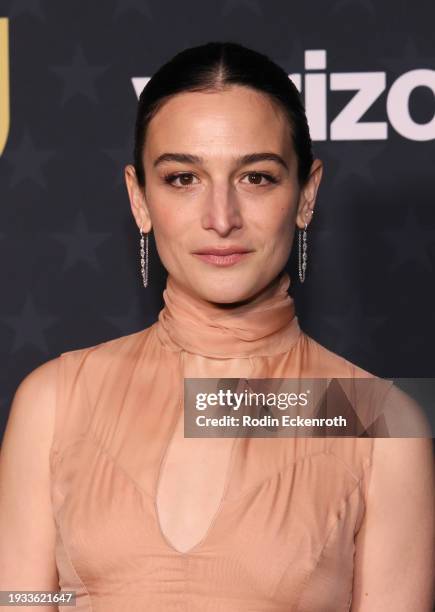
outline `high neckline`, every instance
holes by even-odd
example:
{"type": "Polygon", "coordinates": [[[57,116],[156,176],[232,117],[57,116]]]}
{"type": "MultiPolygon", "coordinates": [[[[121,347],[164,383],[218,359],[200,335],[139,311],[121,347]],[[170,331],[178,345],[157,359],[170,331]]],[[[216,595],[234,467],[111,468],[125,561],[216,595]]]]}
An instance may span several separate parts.
{"type": "Polygon", "coordinates": [[[175,351],[183,350],[204,356],[224,358],[274,355],[288,351],[296,342],[301,332],[296,314],[294,301],[288,292],[291,280],[287,272],[283,271],[268,287],[251,301],[224,309],[199,297],[194,297],[168,275],[166,286],[163,292],[164,306],[160,312],[156,326],[157,335],[165,347],[175,351]]]}

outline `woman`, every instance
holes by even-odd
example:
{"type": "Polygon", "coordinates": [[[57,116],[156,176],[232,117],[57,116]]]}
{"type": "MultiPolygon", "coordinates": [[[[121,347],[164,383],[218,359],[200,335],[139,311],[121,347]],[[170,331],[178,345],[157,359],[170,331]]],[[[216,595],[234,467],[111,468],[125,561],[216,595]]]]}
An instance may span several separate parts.
{"type": "MultiPolygon", "coordinates": [[[[313,160],[308,126],[299,93],[284,71],[264,56],[234,43],[212,43],[180,53],[154,75],[139,98],[133,163],[124,169],[132,212],[140,232],[142,283],[148,285],[148,233],[153,230],[160,258],[169,274],[158,322],[136,333],[64,354],[32,371],[16,392],[3,444],[0,553],[3,589],[75,589],[79,610],[215,611],[382,612],[430,612],[432,601],[433,472],[430,440],[422,438],[190,438],[183,435],[183,380],[189,378],[369,378],[374,376],[323,347],[300,330],[285,268],[297,228],[306,231],[311,221],[323,169],[320,159],[313,160]]],[[[404,395],[390,389],[382,405],[386,412],[415,413],[415,408],[404,395]]],[[[300,248],[300,279],[304,280],[308,249],[300,248]]]]}

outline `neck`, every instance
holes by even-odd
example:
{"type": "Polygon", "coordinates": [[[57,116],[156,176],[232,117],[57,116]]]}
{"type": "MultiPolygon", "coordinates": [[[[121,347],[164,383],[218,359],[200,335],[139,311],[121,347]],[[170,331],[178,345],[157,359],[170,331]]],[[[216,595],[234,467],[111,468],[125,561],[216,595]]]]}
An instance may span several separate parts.
{"type": "Polygon", "coordinates": [[[270,283],[255,295],[246,300],[230,303],[219,303],[211,302],[191,293],[171,276],[168,276],[166,287],[163,293],[164,307],[159,314],[157,332],[164,345],[172,350],[184,350],[206,356],[226,358],[238,356],[271,355],[286,351],[296,342],[300,332],[293,299],[288,293],[290,278],[287,272],[283,271],[270,283]]]}
{"type": "Polygon", "coordinates": [[[190,301],[194,301],[198,307],[217,314],[220,312],[223,314],[229,311],[234,312],[246,306],[252,308],[256,305],[273,296],[279,289],[279,283],[286,284],[286,292],[289,285],[286,278],[287,273],[283,270],[278,276],[271,280],[269,284],[261,289],[255,294],[245,299],[233,302],[224,303],[222,302],[214,302],[203,298],[178,282],[173,276],[169,275],[167,280],[166,293],[176,292],[178,300],[184,295],[190,301]]]}

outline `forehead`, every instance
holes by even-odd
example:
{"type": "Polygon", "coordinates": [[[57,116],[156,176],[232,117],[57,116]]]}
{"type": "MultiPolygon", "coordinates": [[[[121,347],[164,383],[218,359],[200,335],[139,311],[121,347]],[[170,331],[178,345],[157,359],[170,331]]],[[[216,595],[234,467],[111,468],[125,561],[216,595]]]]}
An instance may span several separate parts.
{"type": "Polygon", "coordinates": [[[147,132],[145,147],[146,154],[154,156],[167,151],[185,151],[189,148],[190,153],[196,152],[206,157],[265,150],[276,152],[284,156],[291,156],[292,148],[290,128],[285,112],[265,94],[246,87],[233,86],[222,91],[204,92],[184,92],[171,97],[159,110],[150,122],[147,132]]]}

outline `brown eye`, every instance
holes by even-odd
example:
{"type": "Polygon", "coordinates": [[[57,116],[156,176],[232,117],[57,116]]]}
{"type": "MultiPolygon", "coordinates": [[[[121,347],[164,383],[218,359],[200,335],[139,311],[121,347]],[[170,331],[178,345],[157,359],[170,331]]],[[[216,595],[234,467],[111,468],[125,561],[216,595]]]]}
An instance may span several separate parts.
{"type": "Polygon", "coordinates": [[[178,177],[182,185],[189,185],[191,181],[191,176],[193,175],[183,174],[178,177]]]}
{"type": "Polygon", "coordinates": [[[177,188],[189,187],[193,184],[190,180],[195,176],[191,173],[181,173],[177,174],[169,174],[164,177],[165,182],[177,188]],[[175,184],[176,179],[180,181],[179,184],[175,184]]]}
{"type": "Polygon", "coordinates": [[[262,186],[266,186],[271,183],[277,183],[279,180],[272,175],[266,173],[256,172],[252,172],[247,174],[244,178],[248,177],[249,184],[254,185],[262,186]],[[266,179],[266,182],[261,183],[262,179],[266,179]]]}

